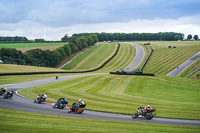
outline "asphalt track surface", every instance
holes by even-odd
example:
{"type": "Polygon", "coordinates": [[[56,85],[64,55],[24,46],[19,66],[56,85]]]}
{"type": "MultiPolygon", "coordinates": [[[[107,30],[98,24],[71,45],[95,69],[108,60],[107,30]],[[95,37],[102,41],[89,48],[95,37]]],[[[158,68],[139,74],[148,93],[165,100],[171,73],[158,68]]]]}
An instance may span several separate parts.
{"type": "Polygon", "coordinates": [[[132,63],[125,68],[123,70],[127,72],[129,72],[136,68],[139,64],[140,66],[140,64],[142,61],[144,57],[145,53],[143,47],[135,43],[125,42],[123,43],[125,43],[133,45],[136,49],[136,53],[137,51],[136,56],[132,63]]]}
{"type": "MultiPolygon", "coordinates": [[[[151,119],[153,120],[148,120],[140,118],[136,119],[132,119],[132,115],[127,115],[117,114],[107,113],[92,111],[85,110],[82,114],[71,113],[67,113],[68,107],[67,107],[63,109],[55,109],[51,104],[47,103],[37,104],[39,103],[34,103],[34,100],[16,94],[15,93],[11,99],[3,99],[2,95],[1,97],[0,95],[0,108],[3,108],[8,109],[21,111],[38,113],[56,115],[73,117],[86,118],[96,119],[111,120],[121,121],[136,122],[153,123],[162,124],[181,125],[196,126],[200,126],[200,121],[196,120],[188,120],[172,119],[156,118],[151,119]]],[[[55,78],[51,78],[40,80],[26,82],[14,84],[4,85],[1,85],[0,88],[4,87],[5,86],[9,89],[14,89],[12,90],[16,91],[20,89],[48,84],[61,81],[63,80],[67,80],[73,78],[84,76],[96,75],[98,74],[82,74],[78,75],[74,75],[58,77],[60,78],[57,81],[55,78]]],[[[137,110],[133,110],[133,114],[135,111],[137,110]]],[[[86,108],[87,110],[87,105],[86,108]]]]}
{"type": "Polygon", "coordinates": [[[196,61],[200,58],[200,52],[199,52],[192,57],[183,63],[179,66],[177,67],[172,71],[165,76],[172,76],[176,77],[183,71],[196,61]]]}

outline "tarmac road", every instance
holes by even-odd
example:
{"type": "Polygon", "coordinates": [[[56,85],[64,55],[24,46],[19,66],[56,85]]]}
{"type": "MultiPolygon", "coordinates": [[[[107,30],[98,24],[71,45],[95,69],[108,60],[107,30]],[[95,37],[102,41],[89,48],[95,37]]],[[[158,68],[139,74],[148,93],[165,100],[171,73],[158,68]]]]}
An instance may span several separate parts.
{"type": "Polygon", "coordinates": [[[176,77],[183,71],[192,64],[200,58],[200,52],[199,52],[196,54],[188,60],[180,65],[180,66],[177,67],[172,71],[165,76],[172,76],[176,77]]]}
{"type": "Polygon", "coordinates": [[[123,43],[125,43],[133,45],[136,49],[136,53],[137,51],[135,59],[133,61],[130,65],[123,69],[124,71],[129,72],[135,68],[140,64],[144,57],[145,53],[143,47],[135,43],[125,42],[123,43]]]}
{"type": "MultiPolygon", "coordinates": [[[[3,99],[2,95],[1,97],[0,95],[0,108],[2,108],[14,110],[29,112],[41,113],[46,114],[57,115],[74,117],[87,118],[97,119],[112,120],[122,121],[137,122],[154,123],[163,124],[182,125],[196,126],[200,126],[200,121],[194,120],[185,120],[173,119],[153,118],[152,120],[138,119],[132,119],[132,115],[125,115],[108,113],[98,112],[85,110],[82,114],[71,113],[67,113],[67,107],[64,109],[58,109],[52,108],[52,105],[46,103],[40,104],[32,102],[35,100],[30,99],[14,94],[12,98],[10,99],[3,99]]],[[[32,87],[59,81],[77,77],[81,76],[85,76],[92,75],[94,74],[83,74],[79,75],[76,75],[59,77],[58,81],[54,78],[52,78],[41,80],[33,81],[21,83],[16,84],[6,85],[8,89],[18,90],[23,88],[32,87]]],[[[133,110],[133,114],[135,111],[137,110],[133,110]]],[[[86,108],[87,110],[87,105],[86,108]]]]}

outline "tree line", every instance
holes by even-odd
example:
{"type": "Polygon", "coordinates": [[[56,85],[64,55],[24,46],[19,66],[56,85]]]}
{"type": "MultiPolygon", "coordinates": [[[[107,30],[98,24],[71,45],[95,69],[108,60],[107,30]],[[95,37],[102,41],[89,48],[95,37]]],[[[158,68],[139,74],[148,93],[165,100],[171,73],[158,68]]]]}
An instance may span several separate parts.
{"type": "MultiPolygon", "coordinates": [[[[103,32],[101,33],[94,33],[92,34],[96,34],[98,37],[99,41],[117,41],[126,41],[124,40],[131,41],[129,40],[134,41],[172,41],[183,40],[184,38],[184,34],[180,33],[171,32],[167,32],[151,33],[107,33],[103,32]]],[[[80,34],[73,34],[72,37],[75,37],[84,36],[92,33],[79,33],[80,34]]],[[[66,35],[60,40],[67,40],[71,38],[66,35]]]]}
{"type": "Polygon", "coordinates": [[[94,44],[99,41],[97,35],[93,34],[88,34],[90,35],[77,37],[72,37],[68,44],[64,45],[65,46],[60,47],[53,51],[47,50],[35,49],[27,51],[24,53],[23,53],[20,51],[13,48],[1,48],[0,51],[0,61],[1,59],[4,63],[13,64],[28,65],[35,66],[52,67],[56,67],[57,64],[65,58],[73,53],[78,51],[84,48],[94,44]]]}
{"type": "Polygon", "coordinates": [[[13,37],[7,36],[8,37],[0,36],[0,43],[4,42],[5,44],[6,42],[13,43],[17,43],[26,42],[30,42],[30,40],[29,40],[25,37],[21,37],[17,36],[13,37]]]}

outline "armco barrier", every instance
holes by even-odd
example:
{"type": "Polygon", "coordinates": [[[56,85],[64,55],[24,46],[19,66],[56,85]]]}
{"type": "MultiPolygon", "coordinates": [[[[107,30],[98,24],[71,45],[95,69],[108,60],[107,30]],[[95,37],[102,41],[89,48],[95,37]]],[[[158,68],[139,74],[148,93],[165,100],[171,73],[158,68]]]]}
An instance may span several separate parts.
{"type": "Polygon", "coordinates": [[[110,72],[110,74],[123,75],[134,75],[147,76],[156,76],[153,74],[151,74],[139,72],[128,73],[124,72],[110,72]]]}
{"type": "Polygon", "coordinates": [[[184,77],[187,78],[193,74],[200,70],[200,67],[198,68],[186,76],[184,77]]]}
{"type": "Polygon", "coordinates": [[[31,72],[17,73],[0,73],[0,76],[13,75],[27,75],[42,74],[46,74],[61,73],[83,73],[96,71],[102,68],[112,59],[116,56],[119,50],[120,46],[119,42],[118,45],[118,46],[116,51],[111,58],[110,58],[104,63],[99,67],[91,70],[83,71],[73,71],[69,72],[69,71],[64,72],[66,71],[62,72],[31,72]]]}
{"type": "Polygon", "coordinates": [[[145,66],[153,52],[153,49],[151,49],[151,51],[148,57],[144,63],[140,70],[140,72],[142,72],[145,66]]]}

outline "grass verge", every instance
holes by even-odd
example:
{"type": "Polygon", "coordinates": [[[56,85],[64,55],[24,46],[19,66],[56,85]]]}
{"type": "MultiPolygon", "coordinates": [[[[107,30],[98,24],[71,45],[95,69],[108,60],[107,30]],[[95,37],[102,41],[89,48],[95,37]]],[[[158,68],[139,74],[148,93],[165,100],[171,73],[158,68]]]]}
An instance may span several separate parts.
{"type": "Polygon", "coordinates": [[[17,132],[21,133],[28,132],[30,133],[35,132],[46,132],[50,133],[61,132],[66,132],[75,133],[79,132],[86,133],[119,133],[132,133],[151,132],[149,133],[158,132],[180,132],[184,133],[193,132],[191,133],[199,132],[200,128],[200,127],[188,126],[169,125],[161,124],[140,123],[136,122],[124,122],[120,121],[102,120],[93,119],[81,118],[76,118],[64,116],[50,115],[36,113],[32,113],[12,110],[2,109],[0,109],[0,125],[1,133],[13,132],[17,133],[17,132]]]}
{"type": "Polygon", "coordinates": [[[0,71],[1,69],[0,73],[22,73],[37,72],[61,72],[65,70],[53,68],[42,67],[30,66],[20,65],[4,64],[0,64],[0,71]]]}

